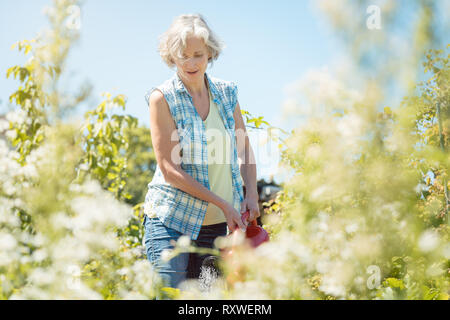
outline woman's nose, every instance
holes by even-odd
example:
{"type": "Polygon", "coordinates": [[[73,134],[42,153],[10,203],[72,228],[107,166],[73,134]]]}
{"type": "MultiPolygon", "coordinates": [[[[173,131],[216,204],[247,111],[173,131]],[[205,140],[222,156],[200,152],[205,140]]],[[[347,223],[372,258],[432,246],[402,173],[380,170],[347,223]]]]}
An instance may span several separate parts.
{"type": "Polygon", "coordinates": [[[186,67],[195,67],[195,62],[193,58],[189,58],[185,60],[184,65],[186,67]]]}

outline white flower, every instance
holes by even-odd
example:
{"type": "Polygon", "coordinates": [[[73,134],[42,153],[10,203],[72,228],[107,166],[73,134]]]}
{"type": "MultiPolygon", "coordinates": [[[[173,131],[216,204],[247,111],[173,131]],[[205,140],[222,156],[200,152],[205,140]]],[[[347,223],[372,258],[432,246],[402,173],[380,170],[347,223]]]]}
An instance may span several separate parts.
{"type": "MultiPolygon", "coordinates": [[[[319,289],[327,294],[337,297],[344,297],[346,293],[346,289],[344,283],[342,283],[341,275],[332,273],[330,274],[325,274],[322,278],[321,284],[319,288],[319,289]]],[[[337,270],[333,271],[335,272],[335,273],[340,271],[337,270]]]]}
{"type": "Polygon", "coordinates": [[[117,274],[121,275],[122,276],[126,276],[129,272],[130,270],[128,268],[124,267],[125,268],[122,268],[118,270],[117,269],[117,274]]]}
{"type": "MultiPolygon", "coordinates": [[[[286,117],[295,114],[300,116],[325,115],[329,113],[330,109],[347,109],[362,99],[361,95],[357,90],[349,88],[332,74],[327,66],[317,70],[310,70],[300,79],[288,85],[285,90],[288,96],[288,100],[283,105],[284,108],[283,113],[286,117]]],[[[356,125],[355,130],[360,126],[356,125]]]]}
{"type": "Polygon", "coordinates": [[[184,235],[180,237],[177,242],[177,245],[182,248],[186,248],[190,246],[191,241],[189,237],[185,235],[184,235]]]}
{"type": "Polygon", "coordinates": [[[329,189],[326,185],[322,185],[314,190],[311,194],[311,196],[310,196],[312,200],[316,200],[318,199],[328,191],[329,189]]]}
{"type": "Polygon", "coordinates": [[[434,263],[428,267],[426,271],[426,274],[431,277],[436,277],[441,275],[444,274],[445,270],[441,267],[443,266],[437,263],[434,263]]]}
{"type": "Polygon", "coordinates": [[[35,251],[34,251],[32,255],[32,257],[35,262],[41,262],[47,258],[48,256],[48,254],[45,249],[39,249],[35,251]]]}
{"type": "Polygon", "coordinates": [[[363,121],[360,116],[354,113],[353,113],[346,115],[339,120],[337,124],[337,128],[339,132],[345,139],[349,139],[353,137],[357,137],[360,136],[364,125],[363,121]]]}
{"type": "Polygon", "coordinates": [[[58,261],[84,261],[88,259],[90,255],[90,250],[88,246],[84,242],[79,240],[86,240],[81,238],[74,238],[68,236],[58,242],[52,250],[52,258],[58,261]]]}
{"type": "Polygon", "coordinates": [[[350,234],[356,232],[358,229],[358,225],[357,223],[353,223],[351,224],[350,224],[345,227],[345,231],[350,234]]]}
{"type": "Polygon", "coordinates": [[[427,231],[423,232],[419,239],[418,244],[420,250],[424,252],[428,252],[434,250],[439,244],[439,238],[437,234],[431,230],[425,230],[427,231]]]}
{"type": "Polygon", "coordinates": [[[450,259],[450,243],[449,243],[445,244],[445,245],[442,250],[442,253],[445,258],[446,259],[450,259]]]}
{"type": "Polygon", "coordinates": [[[172,250],[166,249],[162,251],[161,256],[162,261],[165,261],[166,262],[170,260],[172,255],[172,250]]]}
{"type": "Polygon", "coordinates": [[[340,253],[342,258],[345,259],[349,259],[353,257],[353,250],[349,247],[345,247],[342,251],[341,249],[341,253],[340,253]]]}
{"type": "Polygon", "coordinates": [[[85,230],[95,228],[101,229],[110,226],[122,227],[126,225],[129,219],[132,215],[132,211],[131,207],[116,200],[111,194],[104,191],[97,182],[90,182],[82,186],[83,190],[93,196],[81,196],[74,198],[71,202],[71,206],[76,215],[72,220],[74,230],[85,230]]]}
{"type": "Polygon", "coordinates": [[[323,221],[324,222],[320,222],[318,225],[318,229],[323,232],[329,231],[328,230],[328,225],[327,223],[323,221]]]}
{"type": "Polygon", "coordinates": [[[11,130],[7,130],[5,134],[8,139],[12,140],[16,139],[17,135],[17,133],[15,129],[11,130]]]}
{"type": "Polygon", "coordinates": [[[28,178],[36,178],[38,177],[38,173],[36,167],[32,164],[28,163],[22,167],[20,173],[24,176],[28,178]]]}
{"type": "Polygon", "coordinates": [[[88,171],[89,169],[89,168],[88,164],[84,163],[82,164],[80,164],[79,169],[83,171],[88,171]]]}
{"type": "Polygon", "coordinates": [[[8,129],[9,129],[9,121],[2,119],[0,119],[0,132],[2,132],[8,129]]]}
{"type": "Polygon", "coordinates": [[[32,272],[29,277],[29,279],[33,284],[34,285],[49,285],[54,281],[56,277],[53,270],[49,268],[45,269],[41,268],[37,268],[32,271],[32,272]]]}
{"type": "Polygon", "coordinates": [[[14,254],[14,256],[11,252],[1,251],[0,252],[0,266],[6,266],[10,265],[13,261],[15,261],[19,259],[18,254],[14,254]]]}
{"type": "Polygon", "coordinates": [[[4,251],[3,252],[7,251],[11,251],[16,248],[17,242],[14,236],[10,234],[4,233],[0,233],[0,251],[4,251]]]}

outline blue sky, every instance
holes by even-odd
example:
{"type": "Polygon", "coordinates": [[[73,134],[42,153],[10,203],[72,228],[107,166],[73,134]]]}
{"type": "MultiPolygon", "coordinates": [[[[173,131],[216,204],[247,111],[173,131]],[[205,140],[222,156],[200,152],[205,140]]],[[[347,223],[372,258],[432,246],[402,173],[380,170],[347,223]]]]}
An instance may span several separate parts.
{"type": "MultiPolygon", "coordinates": [[[[126,112],[138,118],[140,122],[149,126],[149,112],[144,100],[145,91],[169,78],[175,72],[163,63],[157,51],[158,36],[166,30],[176,16],[185,13],[202,13],[210,26],[226,44],[223,54],[207,72],[216,77],[237,82],[239,90],[239,101],[242,108],[257,116],[263,116],[270,124],[291,130],[293,126],[280,122],[281,106],[285,97],[284,88],[310,70],[320,68],[332,62],[334,56],[339,53],[340,47],[322,18],[312,6],[311,1],[190,1],[86,0],[81,9],[81,38],[69,57],[67,85],[77,87],[85,79],[94,86],[94,103],[101,101],[100,92],[123,93],[128,97],[126,112]]],[[[17,87],[18,83],[5,77],[6,69],[14,65],[23,63],[26,59],[15,50],[10,50],[11,45],[19,40],[35,38],[37,32],[48,24],[42,10],[44,6],[51,4],[50,0],[0,0],[0,109],[3,113],[7,108],[8,97],[17,87]]],[[[258,178],[267,178],[276,166],[277,159],[274,155],[271,164],[258,167],[258,178]]],[[[257,161],[261,162],[261,156],[257,156],[257,161]]],[[[257,143],[252,137],[252,145],[257,143]]],[[[276,181],[282,179],[275,176],[276,181]]]]}

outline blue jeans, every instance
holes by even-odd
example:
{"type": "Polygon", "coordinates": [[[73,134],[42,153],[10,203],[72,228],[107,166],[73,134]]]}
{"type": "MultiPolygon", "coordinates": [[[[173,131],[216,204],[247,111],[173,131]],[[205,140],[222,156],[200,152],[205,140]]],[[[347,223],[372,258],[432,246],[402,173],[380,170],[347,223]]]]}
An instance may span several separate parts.
{"type": "MultiPolygon", "coordinates": [[[[146,214],[143,221],[144,229],[144,240],[148,259],[159,273],[166,286],[177,288],[181,282],[187,279],[194,279],[199,277],[201,268],[203,261],[211,255],[200,255],[196,253],[182,253],[166,262],[161,259],[162,250],[175,248],[171,240],[177,241],[183,234],[173,229],[167,227],[157,218],[149,218],[146,214]]],[[[198,247],[213,248],[214,240],[219,236],[225,236],[227,233],[227,226],[226,222],[207,226],[202,226],[197,240],[193,240],[192,244],[198,247]]]]}

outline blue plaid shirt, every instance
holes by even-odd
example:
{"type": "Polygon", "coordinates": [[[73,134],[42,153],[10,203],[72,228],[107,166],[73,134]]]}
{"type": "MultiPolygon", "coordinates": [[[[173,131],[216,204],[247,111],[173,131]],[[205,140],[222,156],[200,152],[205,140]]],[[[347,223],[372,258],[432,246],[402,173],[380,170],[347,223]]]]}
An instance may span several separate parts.
{"type": "MultiPolygon", "coordinates": [[[[148,106],[150,94],[157,88],[162,92],[167,102],[178,131],[180,146],[182,150],[180,167],[204,186],[210,190],[208,175],[207,140],[204,123],[194,107],[192,97],[187,90],[176,72],[174,76],[157,87],[153,87],[146,93],[145,98],[148,106]]],[[[144,204],[144,214],[154,212],[164,225],[191,237],[191,239],[196,240],[200,231],[207,208],[208,202],[195,197],[173,186],[166,182],[158,164],[153,179],[149,184],[144,204]]],[[[243,184],[238,162],[235,133],[235,123],[233,115],[237,102],[237,87],[235,83],[211,77],[205,73],[213,100],[217,105],[225,127],[231,138],[231,165],[233,192],[233,206],[239,213],[241,203],[243,199],[243,184]]]]}

